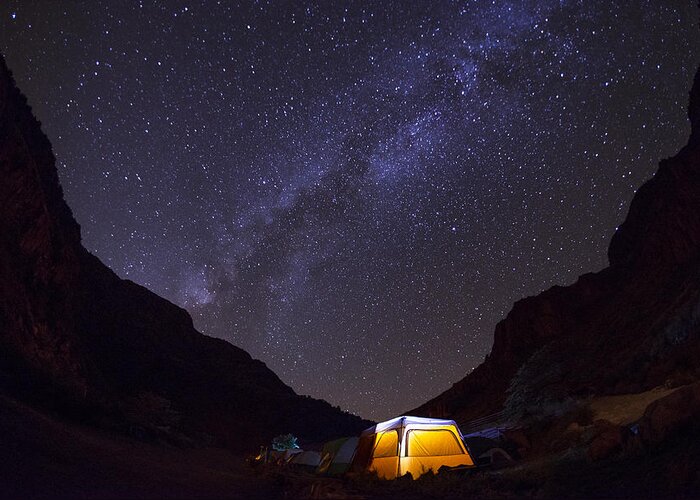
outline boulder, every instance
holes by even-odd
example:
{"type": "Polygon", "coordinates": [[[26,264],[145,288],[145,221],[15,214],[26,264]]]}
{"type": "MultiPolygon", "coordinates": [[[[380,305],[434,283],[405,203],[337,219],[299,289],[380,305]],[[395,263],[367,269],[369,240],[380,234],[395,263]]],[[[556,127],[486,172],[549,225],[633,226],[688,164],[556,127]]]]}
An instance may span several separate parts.
{"type": "Polygon", "coordinates": [[[587,455],[591,461],[598,461],[609,457],[620,452],[622,450],[626,440],[627,434],[625,429],[606,420],[597,420],[593,425],[593,436],[587,451],[587,455]]]}
{"type": "Polygon", "coordinates": [[[672,393],[651,403],[647,408],[639,424],[639,433],[643,443],[649,445],[658,444],[677,431],[692,423],[700,422],[700,381],[696,383],[683,387],[672,393]]]}

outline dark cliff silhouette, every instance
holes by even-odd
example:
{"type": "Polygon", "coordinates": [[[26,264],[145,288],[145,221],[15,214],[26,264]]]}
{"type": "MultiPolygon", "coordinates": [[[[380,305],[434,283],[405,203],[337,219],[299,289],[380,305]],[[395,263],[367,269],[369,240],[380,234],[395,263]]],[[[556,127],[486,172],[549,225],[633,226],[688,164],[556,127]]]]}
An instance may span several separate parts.
{"type": "Polygon", "coordinates": [[[417,414],[452,417],[464,421],[502,411],[535,413],[548,405],[555,407],[562,401],[590,396],[641,392],[662,385],[671,387],[700,381],[700,69],[690,94],[689,115],[692,131],[687,145],[676,156],[662,161],[656,174],[639,188],[632,202],[626,219],[613,236],[608,252],[609,266],[600,272],[582,275],[572,286],[556,286],[536,296],[518,301],[508,315],[496,327],[492,351],[481,365],[451,388],[412,412],[417,414]]]}
{"type": "Polygon", "coordinates": [[[0,57],[0,260],[0,390],[11,397],[80,422],[124,431],[141,437],[218,445],[237,450],[248,450],[282,432],[292,432],[309,441],[356,433],[369,424],[322,401],[298,395],[263,364],[232,344],[197,333],[187,312],[135,283],[121,279],[81,245],[80,229],[63,197],[50,144],[12,78],[4,60],[0,57]]]}

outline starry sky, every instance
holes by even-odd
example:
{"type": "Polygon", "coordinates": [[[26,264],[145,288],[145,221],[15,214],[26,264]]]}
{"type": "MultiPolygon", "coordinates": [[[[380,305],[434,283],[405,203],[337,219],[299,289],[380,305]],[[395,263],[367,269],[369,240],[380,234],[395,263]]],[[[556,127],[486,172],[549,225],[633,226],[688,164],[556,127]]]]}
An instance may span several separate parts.
{"type": "Polygon", "coordinates": [[[686,100],[700,51],[696,1],[545,0],[436,2],[304,2],[4,0],[0,6],[0,49],[53,144],[66,197],[81,227],[85,246],[118,273],[187,308],[200,332],[229,340],[263,361],[299,393],[313,395],[368,418],[383,419],[419,405],[444,390],[479,364],[491,348],[494,328],[516,300],[606,266],[607,243],[625,215],[636,188],[654,173],[659,159],[674,154],[687,140],[686,100]]]}

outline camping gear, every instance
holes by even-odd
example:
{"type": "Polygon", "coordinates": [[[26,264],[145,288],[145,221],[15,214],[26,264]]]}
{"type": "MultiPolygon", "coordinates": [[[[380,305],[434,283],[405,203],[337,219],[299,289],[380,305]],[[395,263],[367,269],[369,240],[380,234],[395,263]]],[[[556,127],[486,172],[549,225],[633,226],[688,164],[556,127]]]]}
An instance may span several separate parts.
{"type": "Polygon", "coordinates": [[[505,444],[504,440],[499,440],[486,438],[479,435],[473,434],[462,437],[464,441],[475,460],[475,464],[480,467],[500,467],[506,465],[512,464],[514,461],[510,454],[504,449],[505,444]]]}
{"type": "Polygon", "coordinates": [[[302,452],[294,454],[287,462],[289,466],[300,469],[306,470],[310,472],[314,472],[318,466],[321,460],[321,454],[315,451],[302,451],[302,452]]]}
{"type": "Polygon", "coordinates": [[[317,470],[317,474],[332,475],[341,475],[348,471],[355,453],[359,439],[358,437],[344,437],[324,444],[321,454],[321,461],[317,470]]]}
{"type": "Polygon", "coordinates": [[[302,453],[303,450],[297,448],[295,449],[288,449],[283,451],[271,450],[267,451],[267,459],[265,463],[280,465],[288,463],[291,458],[296,455],[302,453]]]}
{"type": "Polygon", "coordinates": [[[446,420],[407,416],[403,416],[375,425],[362,432],[350,470],[359,472],[363,471],[374,472],[381,478],[393,479],[410,473],[414,480],[428,472],[437,473],[442,466],[454,467],[459,466],[474,466],[473,460],[465,444],[459,429],[453,420],[446,420]]]}

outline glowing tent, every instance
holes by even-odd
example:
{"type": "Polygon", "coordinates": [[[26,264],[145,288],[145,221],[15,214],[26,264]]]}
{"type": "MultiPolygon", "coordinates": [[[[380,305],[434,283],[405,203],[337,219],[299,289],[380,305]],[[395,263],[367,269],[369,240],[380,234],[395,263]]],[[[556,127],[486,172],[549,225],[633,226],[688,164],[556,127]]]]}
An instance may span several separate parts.
{"type": "Polygon", "coordinates": [[[346,437],[325,443],[321,455],[321,461],[316,473],[320,474],[335,475],[343,474],[348,471],[352,462],[358,443],[358,437],[346,437]]]}
{"type": "Polygon", "coordinates": [[[363,471],[376,472],[380,478],[391,479],[410,473],[414,479],[429,471],[437,473],[441,466],[475,466],[455,421],[407,416],[402,416],[376,425],[367,429],[361,434],[352,464],[352,471],[363,471]]]}

